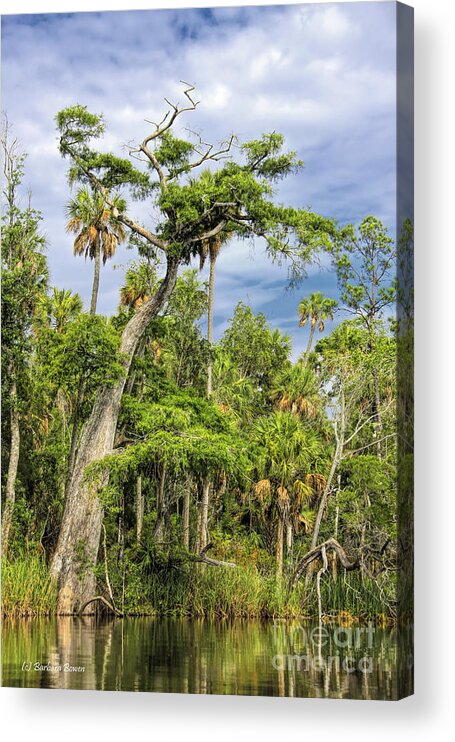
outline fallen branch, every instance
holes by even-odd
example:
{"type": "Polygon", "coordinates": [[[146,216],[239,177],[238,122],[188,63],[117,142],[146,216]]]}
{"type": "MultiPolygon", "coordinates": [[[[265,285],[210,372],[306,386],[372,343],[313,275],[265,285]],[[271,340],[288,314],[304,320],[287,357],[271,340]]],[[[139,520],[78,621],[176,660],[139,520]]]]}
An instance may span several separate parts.
{"type": "Polygon", "coordinates": [[[122,616],[125,615],[116,608],[103,596],[99,595],[100,596],[95,596],[86,601],[82,606],[77,613],[78,616],[82,615],[85,609],[92,603],[98,601],[102,602],[111,612],[120,617],[124,617],[122,616]]]}
{"type": "Polygon", "coordinates": [[[336,539],[332,538],[313,548],[298,561],[292,580],[293,586],[311,563],[320,558],[324,559],[324,553],[330,550],[334,551],[342,566],[348,571],[359,569],[360,565],[358,558],[351,560],[348,556],[343,548],[336,539]]]}
{"type": "Polygon", "coordinates": [[[207,551],[212,548],[213,548],[214,544],[209,542],[201,551],[195,558],[194,556],[194,561],[207,564],[211,566],[215,566],[232,568],[236,568],[238,566],[234,563],[212,559],[206,556],[207,551]]]}

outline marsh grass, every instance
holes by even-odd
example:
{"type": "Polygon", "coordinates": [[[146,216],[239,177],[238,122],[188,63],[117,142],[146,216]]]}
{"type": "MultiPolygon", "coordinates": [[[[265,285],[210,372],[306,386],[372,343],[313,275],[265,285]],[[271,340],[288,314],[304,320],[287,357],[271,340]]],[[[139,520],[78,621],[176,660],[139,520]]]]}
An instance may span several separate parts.
{"type": "MultiPolygon", "coordinates": [[[[243,618],[317,618],[317,598],[314,583],[306,587],[303,580],[292,590],[288,592],[285,581],[277,581],[275,574],[263,575],[255,568],[239,567],[235,569],[204,567],[197,565],[181,570],[173,570],[165,574],[145,574],[130,568],[126,582],[124,613],[134,615],[153,615],[182,617],[243,618]]],[[[39,557],[28,558],[20,557],[10,561],[2,559],[2,615],[11,618],[42,616],[55,614],[56,600],[56,587],[50,577],[47,566],[39,557]]],[[[358,573],[333,577],[327,575],[321,584],[324,621],[336,620],[348,623],[365,620],[387,623],[392,616],[384,612],[383,596],[374,582],[362,580],[358,573]]]]}
{"type": "MultiPolygon", "coordinates": [[[[316,589],[312,583],[307,588],[302,580],[292,591],[288,591],[285,581],[278,582],[275,575],[263,576],[257,570],[241,567],[230,569],[200,567],[183,571],[174,571],[168,574],[164,580],[161,575],[149,575],[146,582],[138,580],[136,584],[142,586],[139,594],[132,581],[126,591],[125,610],[134,613],[148,613],[156,615],[231,618],[315,618],[318,614],[316,589]]],[[[384,607],[379,590],[373,582],[361,584],[359,575],[339,576],[335,579],[328,575],[322,584],[322,602],[325,620],[381,620],[384,615],[384,607]]]]}
{"type": "Polygon", "coordinates": [[[2,559],[1,566],[1,586],[2,612],[3,616],[11,618],[29,617],[41,615],[49,615],[55,612],[56,602],[56,587],[50,576],[46,564],[38,557],[19,557],[12,560],[2,559]]]}

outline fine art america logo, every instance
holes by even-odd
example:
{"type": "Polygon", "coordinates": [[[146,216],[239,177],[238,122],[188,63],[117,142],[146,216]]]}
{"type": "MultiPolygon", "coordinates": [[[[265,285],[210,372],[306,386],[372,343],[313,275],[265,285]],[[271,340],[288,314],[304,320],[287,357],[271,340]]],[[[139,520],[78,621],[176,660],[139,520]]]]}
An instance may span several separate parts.
{"type": "Polygon", "coordinates": [[[286,625],[285,621],[276,619],[273,624],[274,640],[287,650],[276,654],[272,657],[272,665],[277,670],[293,670],[307,672],[311,670],[318,671],[324,671],[332,669],[349,673],[359,672],[366,674],[373,672],[373,659],[372,655],[374,628],[371,624],[355,628],[338,626],[328,628],[322,625],[309,629],[299,624],[286,625]]]}

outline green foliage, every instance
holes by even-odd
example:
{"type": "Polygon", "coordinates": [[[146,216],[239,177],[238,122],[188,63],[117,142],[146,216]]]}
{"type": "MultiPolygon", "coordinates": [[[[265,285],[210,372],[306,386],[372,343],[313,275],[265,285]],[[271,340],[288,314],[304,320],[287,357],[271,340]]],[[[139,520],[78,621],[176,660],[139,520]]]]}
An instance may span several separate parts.
{"type": "Polygon", "coordinates": [[[48,371],[50,379],[58,386],[69,390],[73,389],[81,377],[85,379],[87,391],[94,391],[101,385],[112,385],[119,377],[123,371],[119,349],[119,335],[108,320],[102,317],[80,314],[68,325],[65,334],[58,336],[54,333],[47,335],[48,371]]]}
{"type": "Polygon", "coordinates": [[[272,181],[286,177],[288,174],[298,172],[303,166],[303,161],[298,159],[295,152],[282,153],[282,148],[284,144],[284,138],[282,134],[273,132],[268,134],[263,134],[261,139],[247,142],[242,145],[242,149],[246,157],[247,164],[250,169],[261,177],[272,181]]]}
{"type": "Polygon", "coordinates": [[[18,618],[52,614],[55,610],[57,594],[56,585],[51,579],[45,563],[40,557],[29,554],[25,554],[10,561],[3,558],[1,563],[2,585],[2,616],[10,618],[18,618]]]}
{"type": "Polygon", "coordinates": [[[53,287],[51,294],[43,295],[39,297],[34,320],[34,329],[38,333],[45,328],[54,330],[58,333],[62,333],[66,331],[67,327],[83,310],[83,305],[81,297],[77,294],[72,293],[70,290],[53,287]]]}
{"type": "Polygon", "coordinates": [[[152,462],[157,461],[176,474],[188,472],[201,477],[223,471],[241,480],[246,476],[250,466],[245,442],[236,429],[234,420],[219,410],[217,406],[193,393],[175,390],[173,394],[160,397],[159,403],[146,401],[140,402],[124,396],[121,421],[130,435],[140,441],[129,445],[124,452],[109,457],[103,461],[112,471],[123,476],[148,466],[152,462]]]}
{"type": "Polygon", "coordinates": [[[395,265],[396,253],[393,239],[388,235],[386,227],[376,218],[370,216],[363,220],[357,230],[351,225],[341,229],[335,242],[334,261],[343,302],[356,315],[361,318],[370,330],[374,329],[374,323],[382,314],[383,310],[396,299],[396,281],[391,274],[395,265]]]}
{"type": "Polygon", "coordinates": [[[2,219],[1,242],[2,272],[2,330],[3,346],[10,358],[20,364],[24,354],[30,346],[30,332],[34,314],[47,286],[47,267],[44,252],[44,237],[39,233],[41,215],[29,206],[24,212],[14,207],[6,212],[2,219]]]}
{"type": "Polygon", "coordinates": [[[175,177],[180,173],[188,171],[189,161],[190,156],[194,151],[194,145],[190,142],[175,137],[171,131],[166,131],[160,138],[159,145],[155,150],[155,156],[161,164],[169,170],[170,178],[175,177]]]}
{"type": "Polygon", "coordinates": [[[254,385],[259,404],[263,404],[274,375],[286,364],[290,351],[290,338],[276,329],[272,330],[263,314],[254,315],[251,308],[240,302],[234,310],[234,314],[222,339],[220,345],[230,356],[242,374],[254,385]]]}
{"type": "Polygon", "coordinates": [[[304,326],[309,319],[312,327],[317,324],[320,331],[324,331],[324,324],[327,319],[333,320],[337,304],[336,300],[325,297],[323,293],[319,292],[313,292],[309,297],[302,300],[299,305],[298,312],[300,319],[299,326],[304,326]]]}
{"type": "Polygon", "coordinates": [[[360,529],[365,520],[365,511],[368,519],[378,532],[382,532],[384,542],[387,534],[395,536],[395,522],[396,518],[395,509],[396,467],[394,462],[381,460],[377,456],[369,455],[360,455],[343,462],[340,472],[343,487],[339,497],[339,502],[342,506],[343,520],[350,528],[360,529]]]}
{"type": "Polygon", "coordinates": [[[78,104],[69,107],[58,112],[55,118],[60,135],[60,151],[63,156],[68,155],[68,146],[79,146],[84,145],[91,139],[100,137],[105,132],[105,124],[102,116],[90,113],[85,106],[78,104]]]}
{"type": "Polygon", "coordinates": [[[234,361],[231,354],[218,345],[215,349],[213,364],[213,397],[223,410],[228,411],[235,415],[239,423],[251,424],[254,414],[254,407],[257,390],[253,379],[247,376],[234,361]]]}

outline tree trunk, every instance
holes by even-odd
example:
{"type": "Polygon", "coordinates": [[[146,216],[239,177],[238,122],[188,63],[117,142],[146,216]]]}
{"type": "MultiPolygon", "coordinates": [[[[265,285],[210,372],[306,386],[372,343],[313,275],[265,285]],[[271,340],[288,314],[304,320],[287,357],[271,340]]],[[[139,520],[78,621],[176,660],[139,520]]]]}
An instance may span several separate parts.
{"type": "Polygon", "coordinates": [[[318,540],[320,527],[327,503],[334,475],[341,459],[341,453],[338,445],[337,445],[328,479],[327,479],[325,487],[319,503],[319,505],[312,536],[311,549],[316,547],[318,540]]]}
{"type": "MultiPolygon", "coordinates": [[[[336,435],[336,448],[332,462],[331,468],[321,497],[313,531],[311,545],[311,551],[317,547],[320,528],[330,492],[333,478],[342,459],[344,449],[344,445],[346,422],[345,404],[344,393],[341,391],[339,431],[336,435]]],[[[306,578],[306,585],[309,582],[313,568],[310,563],[306,578]]]]}
{"type": "Polygon", "coordinates": [[[293,528],[292,523],[289,519],[286,525],[286,545],[288,554],[290,554],[292,549],[293,543],[293,528]]]}
{"type": "Polygon", "coordinates": [[[336,448],[330,472],[320,501],[317,515],[312,536],[311,549],[315,548],[318,542],[319,532],[323,516],[331,488],[332,481],[343,455],[345,432],[346,423],[345,416],[345,404],[343,391],[341,392],[340,413],[340,429],[337,437],[336,448]]]}
{"type": "Polygon", "coordinates": [[[125,531],[125,503],[124,494],[123,491],[121,495],[120,506],[120,510],[118,522],[118,545],[119,547],[117,563],[123,566],[124,558],[125,531]]]}
{"type": "Polygon", "coordinates": [[[183,500],[183,544],[186,549],[189,550],[189,530],[190,508],[190,483],[188,479],[185,486],[183,500]]]}
{"type": "Polygon", "coordinates": [[[154,538],[156,543],[160,544],[163,542],[164,532],[164,522],[165,500],[165,489],[166,471],[164,465],[161,470],[160,476],[158,484],[156,503],[156,512],[157,514],[154,532],[154,538]]]}
{"type": "Polygon", "coordinates": [[[198,542],[199,550],[200,551],[206,547],[207,543],[207,535],[208,513],[209,504],[210,486],[210,480],[208,477],[204,477],[202,489],[202,494],[200,506],[200,529],[198,542]]]}
{"type": "Polygon", "coordinates": [[[91,316],[96,314],[97,301],[99,289],[100,273],[101,256],[101,252],[100,239],[99,234],[97,234],[95,245],[94,264],[94,275],[93,279],[90,312],[91,316]]]}
{"type": "Polygon", "coordinates": [[[107,475],[99,483],[85,476],[87,466],[111,453],[115,434],[120,404],[129,368],[139,341],[150,322],[158,313],[170,296],[177,278],[178,260],[173,258],[168,260],[166,274],[156,294],[138,310],[128,323],[123,331],[120,348],[123,359],[123,372],[121,378],[113,385],[99,390],[91,413],[82,430],[76,458],[66,494],[63,517],[56,549],[51,565],[51,575],[58,580],[58,597],[57,612],[61,614],[73,613],[94,594],[95,582],[93,567],[96,563],[99,545],[103,512],[98,490],[107,483],[107,475]]]}
{"type": "MultiPolygon", "coordinates": [[[[76,399],[70,445],[70,449],[68,463],[68,474],[65,486],[65,495],[70,479],[70,475],[73,469],[76,456],[79,427],[79,419],[80,411],[84,396],[84,391],[85,383],[82,376],[79,381],[76,399]]],[[[100,248],[100,240],[98,235],[95,249],[94,268],[94,277],[93,281],[90,311],[90,315],[95,315],[96,311],[99,288],[101,251],[100,248]]]]}
{"type": "MultiPolygon", "coordinates": [[[[211,357],[213,337],[213,321],[214,289],[216,258],[215,254],[210,253],[209,295],[208,310],[208,324],[207,337],[210,354],[207,369],[207,397],[210,398],[212,394],[212,357],[211,357]]],[[[207,533],[208,513],[210,490],[210,478],[204,477],[202,489],[202,493],[198,523],[199,529],[197,541],[199,551],[203,550],[207,544],[207,533]]]]}
{"type": "Polygon", "coordinates": [[[136,535],[138,543],[141,539],[142,535],[143,522],[144,510],[144,498],[142,490],[142,476],[138,475],[136,479],[136,535]]]}
{"type": "Polygon", "coordinates": [[[20,439],[20,433],[16,378],[16,374],[14,366],[11,361],[8,365],[8,372],[10,379],[10,403],[11,407],[10,416],[10,453],[9,458],[2,525],[2,555],[6,556],[8,548],[9,537],[12,520],[15,501],[15,489],[19,459],[20,439]]]}
{"type": "Polygon", "coordinates": [[[282,577],[283,569],[283,554],[284,532],[284,521],[283,516],[279,513],[277,531],[276,556],[276,574],[279,579],[282,577]]]}
{"type": "Polygon", "coordinates": [[[306,366],[308,362],[309,356],[311,349],[315,332],[316,326],[316,322],[312,318],[311,323],[311,328],[308,342],[303,361],[303,365],[306,366]]]}
{"type": "Polygon", "coordinates": [[[382,421],[382,417],[380,409],[380,400],[379,381],[378,374],[376,369],[374,369],[373,374],[374,391],[375,405],[375,422],[374,426],[376,435],[378,439],[377,444],[378,454],[379,458],[382,458],[382,441],[381,443],[383,426],[382,421]]]}
{"type": "MultiPolygon", "coordinates": [[[[335,515],[334,534],[334,538],[337,542],[338,538],[339,514],[340,509],[338,503],[336,506],[335,515]]],[[[336,558],[332,558],[332,572],[333,580],[336,581],[337,577],[337,562],[336,558]]],[[[340,483],[338,480],[338,491],[339,491],[340,483]]],[[[337,479],[340,480],[339,474],[337,479]]]]}
{"type": "Polygon", "coordinates": [[[214,297],[215,268],[216,264],[216,256],[211,254],[210,255],[209,293],[208,314],[208,322],[207,339],[210,354],[207,369],[207,397],[210,398],[212,394],[212,359],[211,355],[212,351],[213,335],[213,319],[214,297]]]}
{"type": "Polygon", "coordinates": [[[79,425],[79,418],[80,408],[82,404],[84,392],[84,380],[82,376],[79,382],[74,412],[73,423],[71,434],[70,448],[68,460],[67,478],[65,484],[65,497],[67,488],[68,487],[73,469],[76,456],[79,425]]]}
{"type": "Polygon", "coordinates": [[[194,542],[193,546],[193,550],[195,554],[200,554],[200,544],[201,518],[201,505],[199,501],[197,512],[196,530],[194,542]]]}

